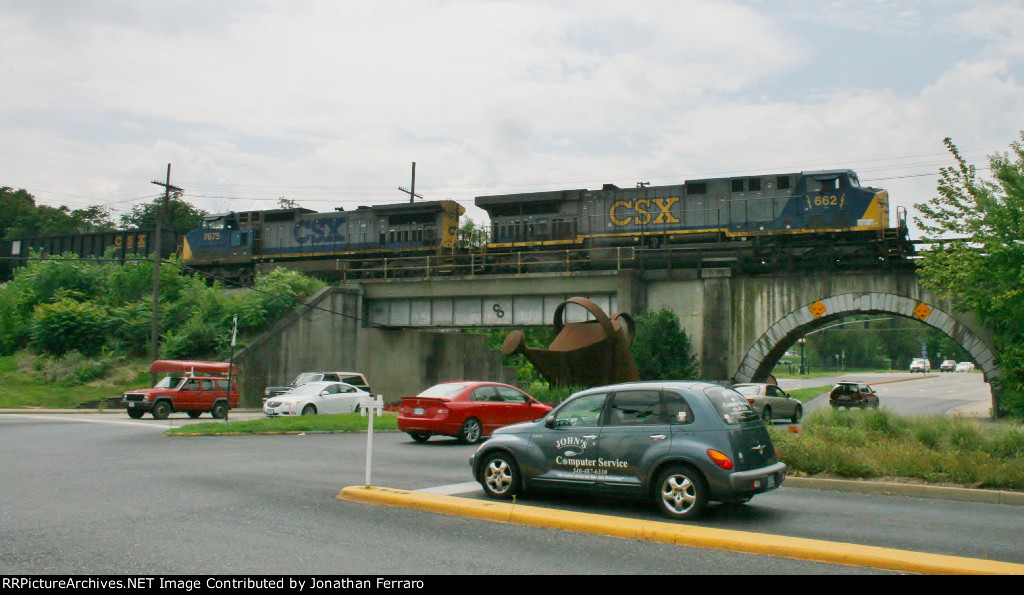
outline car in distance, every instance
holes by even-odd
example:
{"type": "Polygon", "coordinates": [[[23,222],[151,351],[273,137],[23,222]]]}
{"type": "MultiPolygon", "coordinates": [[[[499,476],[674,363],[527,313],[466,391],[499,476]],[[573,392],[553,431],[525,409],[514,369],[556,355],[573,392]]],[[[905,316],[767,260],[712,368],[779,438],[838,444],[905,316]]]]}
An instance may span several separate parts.
{"type": "Polygon", "coordinates": [[[702,513],[710,501],[742,503],[758,494],[780,487],[788,467],[779,460],[768,430],[743,396],[728,387],[697,381],[667,381],[626,383],[589,389],[574,394],[540,420],[511,425],[497,430],[470,458],[471,473],[489,498],[508,499],[537,490],[556,490],[654,499],[663,515],[673,519],[689,519],[702,513]]]}
{"type": "Polygon", "coordinates": [[[354,386],[340,382],[310,382],[301,385],[286,393],[269,398],[263,403],[263,411],[267,417],[348,413],[359,411],[360,407],[373,405],[373,398],[369,393],[354,386]]]}
{"type": "Polygon", "coordinates": [[[768,383],[744,383],[733,385],[732,388],[744,396],[761,419],[767,423],[771,423],[774,418],[784,418],[789,420],[793,423],[798,423],[802,416],[802,405],[800,401],[791,397],[777,385],[768,383]]]}
{"type": "Polygon", "coordinates": [[[264,401],[270,397],[286,393],[304,384],[311,382],[342,382],[356,387],[368,393],[372,392],[366,378],[362,373],[354,372],[319,371],[321,372],[305,372],[300,374],[293,380],[291,384],[283,386],[269,386],[264,389],[264,401]]]}
{"type": "Polygon", "coordinates": [[[414,397],[402,397],[397,418],[398,429],[407,433],[417,442],[426,442],[433,435],[455,436],[462,443],[470,444],[479,442],[498,428],[510,424],[537,419],[551,411],[551,407],[538,401],[521,390],[506,384],[487,381],[463,381],[436,384],[414,397]]]}
{"type": "Polygon", "coordinates": [[[976,368],[972,362],[964,362],[958,362],[955,368],[955,372],[971,372],[976,368]]]}
{"type": "Polygon", "coordinates": [[[914,358],[911,362],[909,369],[911,373],[919,372],[924,373],[930,372],[931,368],[930,361],[925,358],[914,358]]]}
{"type": "Polygon", "coordinates": [[[878,409],[880,402],[878,396],[872,387],[865,383],[852,381],[841,381],[834,386],[830,393],[829,400],[829,404],[835,409],[842,407],[851,408],[856,407],[861,409],[870,407],[878,409]]]}
{"type": "Polygon", "coordinates": [[[955,370],[957,363],[955,360],[944,360],[940,365],[940,372],[952,372],[955,370]]]}

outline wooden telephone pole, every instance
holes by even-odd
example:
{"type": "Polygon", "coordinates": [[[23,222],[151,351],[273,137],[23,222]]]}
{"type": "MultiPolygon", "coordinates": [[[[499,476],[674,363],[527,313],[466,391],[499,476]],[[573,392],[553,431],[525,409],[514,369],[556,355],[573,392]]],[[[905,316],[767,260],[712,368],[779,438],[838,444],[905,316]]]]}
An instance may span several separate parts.
{"type": "MultiPolygon", "coordinates": [[[[154,245],[154,266],[152,304],[151,335],[151,362],[158,360],[159,309],[160,283],[160,267],[162,255],[162,243],[163,227],[169,206],[170,191],[181,192],[183,189],[170,185],[171,164],[167,165],[166,182],[152,181],[155,185],[163,186],[165,190],[164,199],[161,205],[157,208],[156,217],[154,245]]],[[[155,385],[157,375],[153,372],[151,379],[155,385]]]]}
{"type": "Polygon", "coordinates": [[[423,196],[415,193],[416,166],[416,162],[412,162],[411,189],[407,189],[403,187],[398,187],[399,190],[409,195],[409,201],[410,203],[414,202],[414,198],[423,198],[423,196]]]}

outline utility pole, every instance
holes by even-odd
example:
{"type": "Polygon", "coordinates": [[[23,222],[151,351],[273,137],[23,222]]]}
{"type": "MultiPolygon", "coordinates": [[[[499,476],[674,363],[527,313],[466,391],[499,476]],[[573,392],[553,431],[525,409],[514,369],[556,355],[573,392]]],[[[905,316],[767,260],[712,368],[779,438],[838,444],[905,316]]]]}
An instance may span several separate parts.
{"type": "MultiPolygon", "coordinates": [[[[160,279],[160,267],[162,255],[162,245],[163,223],[167,215],[170,193],[173,190],[180,193],[183,189],[170,185],[171,164],[167,165],[166,182],[152,181],[151,183],[164,187],[165,191],[163,203],[157,208],[154,244],[154,270],[153,281],[150,360],[157,361],[158,355],[159,313],[160,279]]],[[[152,385],[156,383],[156,373],[151,374],[152,385]]]]}
{"type": "Polygon", "coordinates": [[[415,193],[416,166],[416,162],[412,162],[412,168],[411,189],[407,189],[403,187],[398,187],[399,190],[405,193],[409,194],[410,199],[409,200],[410,203],[414,202],[414,198],[418,197],[422,199],[423,196],[415,193]]]}

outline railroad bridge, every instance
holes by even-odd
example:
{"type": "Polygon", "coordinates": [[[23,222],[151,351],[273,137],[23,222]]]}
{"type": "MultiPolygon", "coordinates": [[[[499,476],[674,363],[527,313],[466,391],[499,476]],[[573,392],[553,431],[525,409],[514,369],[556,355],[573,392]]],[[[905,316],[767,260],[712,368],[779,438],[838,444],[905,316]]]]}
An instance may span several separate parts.
{"type": "MultiPolygon", "coordinates": [[[[994,406],[999,396],[991,330],[979,324],[972,314],[955,311],[950,303],[922,287],[915,272],[910,267],[829,271],[801,270],[747,276],[733,268],[711,268],[676,270],[629,270],[361,282],[366,320],[374,324],[392,328],[517,327],[552,324],[554,309],[569,296],[589,297],[609,314],[666,308],[677,314],[701,361],[703,378],[729,383],[764,380],[780,358],[800,337],[844,317],[868,314],[889,314],[913,319],[938,329],[965,348],[992,387],[994,406]]],[[[579,308],[575,315],[582,317],[587,313],[579,308]]]]}
{"type": "MultiPolygon", "coordinates": [[[[805,334],[851,315],[888,314],[917,320],[942,331],[968,352],[989,383],[993,397],[993,411],[998,411],[999,387],[991,330],[922,287],[910,262],[904,267],[859,267],[834,270],[796,269],[748,274],[732,267],[700,267],[681,269],[637,269],[358,280],[327,288],[238,355],[243,368],[243,401],[258,405],[263,386],[286,382],[302,371],[327,368],[368,371],[373,388],[392,400],[401,395],[412,394],[435,382],[470,377],[511,380],[498,352],[486,354],[483,336],[443,331],[473,327],[551,326],[557,306],[571,296],[589,297],[609,314],[666,308],[677,314],[701,361],[703,378],[727,384],[765,379],[786,350],[805,334]]],[[[581,308],[567,307],[563,313],[565,323],[584,320],[588,313],[581,308]]]]}

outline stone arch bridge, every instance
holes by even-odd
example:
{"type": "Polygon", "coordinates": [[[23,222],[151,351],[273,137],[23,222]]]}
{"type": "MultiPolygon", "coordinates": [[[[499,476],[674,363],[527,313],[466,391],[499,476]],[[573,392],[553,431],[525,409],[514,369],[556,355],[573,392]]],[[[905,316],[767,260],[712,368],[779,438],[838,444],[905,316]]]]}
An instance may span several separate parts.
{"type": "MultiPolygon", "coordinates": [[[[708,268],[696,270],[616,271],[359,282],[364,314],[369,323],[389,328],[434,328],[477,326],[521,327],[531,325],[551,325],[554,308],[569,296],[589,297],[609,313],[667,308],[676,313],[701,358],[703,378],[732,383],[763,380],[790,345],[805,334],[848,316],[868,314],[888,314],[914,319],[941,331],[966,350],[991,386],[994,412],[998,409],[999,387],[991,330],[980,324],[971,313],[957,312],[951,304],[923,288],[913,270],[804,271],[751,276],[740,275],[728,268],[708,268]]],[[[908,361],[919,354],[907,353],[908,361]]]]}

